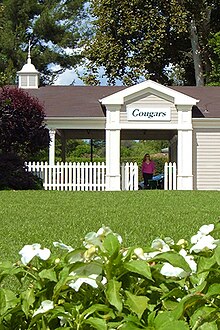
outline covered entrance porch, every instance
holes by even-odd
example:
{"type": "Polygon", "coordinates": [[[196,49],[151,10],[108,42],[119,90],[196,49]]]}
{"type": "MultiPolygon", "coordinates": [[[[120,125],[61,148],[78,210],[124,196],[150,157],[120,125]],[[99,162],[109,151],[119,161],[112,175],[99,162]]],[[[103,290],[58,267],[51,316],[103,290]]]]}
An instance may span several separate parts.
{"type": "Polygon", "coordinates": [[[55,145],[55,134],[59,134],[63,143],[63,156],[65,159],[65,140],[70,137],[83,138],[83,139],[104,138],[106,145],[106,155],[105,159],[106,169],[106,190],[110,191],[121,190],[121,175],[120,146],[121,140],[132,139],[136,140],[165,139],[170,141],[169,160],[177,163],[177,190],[193,190],[192,155],[192,106],[196,104],[198,100],[152,81],[146,81],[142,83],[122,90],[99,100],[101,106],[105,116],[101,117],[53,118],[47,118],[47,124],[50,129],[51,143],[49,153],[49,164],[54,165],[55,145]]]}

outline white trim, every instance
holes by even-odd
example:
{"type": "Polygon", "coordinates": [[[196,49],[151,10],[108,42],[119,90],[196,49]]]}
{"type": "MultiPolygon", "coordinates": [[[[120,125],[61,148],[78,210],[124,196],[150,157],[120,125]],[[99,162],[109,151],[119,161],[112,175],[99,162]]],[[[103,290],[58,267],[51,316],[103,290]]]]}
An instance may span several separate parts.
{"type": "Polygon", "coordinates": [[[44,119],[48,127],[52,129],[101,129],[105,130],[106,119],[105,117],[101,118],[93,117],[90,118],[86,117],[77,118],[79,117],[59,117],[61,118],[55,117],[48,117],[44,119]]]}
{"type": "Polygon", "coordinates": [[[160,93],[163,98],[162,94],[167,95],[173,98],[173,103],[176,105],[195,105],[200,101],[196,99],[188,96],[180,92],[174,90],[168,87],[162,85],[150,80],[148,80],[141,83],[127,88],[102,99],[100,99],[100,102],[104,105],[121,105],[125,103],[126,102],[126,98],[136,94],[140,92],[143,94],[146,93],[146,90],[151,89],[155,90],[160,93]]]}
{"type": "Polygon", "coordinates": [[[220,128],[220,118],[192,118],[193,129],[194,128],[220,128]]]}

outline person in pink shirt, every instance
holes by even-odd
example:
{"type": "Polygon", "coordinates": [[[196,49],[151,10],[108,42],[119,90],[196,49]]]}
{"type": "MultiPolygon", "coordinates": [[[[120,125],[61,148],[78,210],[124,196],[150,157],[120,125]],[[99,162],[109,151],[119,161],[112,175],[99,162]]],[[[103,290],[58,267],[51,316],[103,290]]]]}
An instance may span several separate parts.
{"type": "Polygon", "coordinates": [[[146,190],[149,186],[148,180],[152,179],[152,178],[155,173],[155,163],[150,159],[150,155],[149,154],[145,154],[143,159],[142,166],[142,173],[144,180],[144,186],[146,190]]]}

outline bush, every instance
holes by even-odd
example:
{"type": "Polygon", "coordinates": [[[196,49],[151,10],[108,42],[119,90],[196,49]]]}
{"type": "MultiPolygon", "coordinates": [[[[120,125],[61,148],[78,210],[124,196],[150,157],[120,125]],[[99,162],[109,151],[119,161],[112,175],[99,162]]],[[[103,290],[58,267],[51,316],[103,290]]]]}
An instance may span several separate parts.
{"type": "Polygon", "coordinates": [[[41,248],[40,244],[27,245],[20,251],[21,261],[14,264],[6,262],[0,264],[0,273],[1,285],[7,276],[17,278],[21,284],[18,292],[9,289],[2,286],[0,290],[0,305],[1,329],[76,329],[94,329],[101,330],[114,329],[135,330],[139,329],[164,330],[194,330],[219,329],[220,325],[219,313],[220,303],[220,241],[211,236],[219,233],[220,227],[218,223],[215,228],[213,224],[202,226],[196,235],[191,238],[191,243],[182,239],[176,243],[171,238],[155,239],[150,247],[123,247],[121,237],[113,232],[107,227],[100,228],[97,233],[91,232],[87,234],[82,245],[75,249],[60,242],[53,242],[56,249],[52,254],[48,248],[41,248]]]}
{"type": "Polygon", "coordinates": [[[42,180],[30,172],[28,172],[26,167],[20,157],[14,154],[0,154],[0,190],[8,190],[12,189],[15,190],[31,190],[29,189],[36,190],[43,189],[43,184],[42,180]]]}

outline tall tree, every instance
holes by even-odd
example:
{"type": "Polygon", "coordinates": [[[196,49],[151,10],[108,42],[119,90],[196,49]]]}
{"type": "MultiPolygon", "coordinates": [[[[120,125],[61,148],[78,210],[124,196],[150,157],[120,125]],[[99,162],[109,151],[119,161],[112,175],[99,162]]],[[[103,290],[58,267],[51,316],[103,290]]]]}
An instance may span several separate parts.
{"type": "Polygon", "coordinates": [[[199,86],[207,83],[210,76],[211,64],[209,41],[210,36],[220,30],[220,0],[120,0],[91,0],[91,12],[94,28],[92,37],[85,50],[85,54],[90,62],[89,75],[99,67],[104,67],[109,84],[114,84],[117,78],[126,84],[131,84],[145,78],[150,78],[163,83],[172,83],[167,68],[180,69],[182,83],[191,85],[195,84],[199,86]]]}
{"type": "Polygon", "coordinates": [[[22,68],[26,61],[28,45],[29,40],[31,41],[32,49],[31,53],[33,62],[39,71],[43,74],[41,83],[51,83],[54,79],[57,73],[63,72],[66,68],[70,68],[77,64],[80,58],[76,50],[77,49],[80,36],[79,25],[83,15],[83,7],[85,0],[0,0],[0,78],[6,84],[10,84],[15,82],[16,72],[22,68]],[[59,65],[59,70],[54,73],[50,64],[55,64],[59,65]]]}

